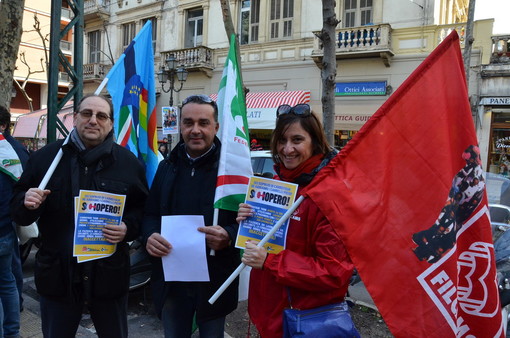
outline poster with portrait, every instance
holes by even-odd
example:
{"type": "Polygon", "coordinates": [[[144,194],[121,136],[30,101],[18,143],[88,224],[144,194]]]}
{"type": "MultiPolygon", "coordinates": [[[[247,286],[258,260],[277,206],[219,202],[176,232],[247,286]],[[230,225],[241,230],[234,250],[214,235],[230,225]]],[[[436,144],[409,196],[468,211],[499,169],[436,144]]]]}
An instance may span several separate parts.
{"type": "Polygon", "coordinates": [[[162,107],[162,130],[163,134],[167,135],[170,134],[178,134],[179,132],[178,126],[179,124],[179,111],[178,107],[173,107],[165,106],[167,107],[162,107]]]}
{"type": "MultiPolygon", "coordinates": [[[[298,187],[296,184],[254,176],[250,178],[248,190],[245,203],[249,204],[252,208],[254,215],[241,222],[239,227],[237,239],[235,247],[244,249],[247,240],[260,241],[273,227],[292,205],[294,203],[298,187]]],[[[277,253],[285,249],[287,228],[289,223],[288,219],[269,240],[264,246],[270,253],[277,253]]]]}

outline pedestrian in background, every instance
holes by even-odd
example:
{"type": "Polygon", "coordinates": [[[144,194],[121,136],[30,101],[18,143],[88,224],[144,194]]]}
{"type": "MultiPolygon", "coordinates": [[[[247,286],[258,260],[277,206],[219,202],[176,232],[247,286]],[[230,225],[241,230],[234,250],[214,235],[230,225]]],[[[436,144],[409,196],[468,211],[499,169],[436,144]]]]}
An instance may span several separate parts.
{"type": "Polygon", "coordinates": [[[168,151],[167,144],[165,143],[161,143],[159,146],[159,151],[163,157],[165,159],[166,159],[168,155],[168,151]]]}
{"type": "Polygon", "coordinates": [[[21,270],[21,261],[15,257],[19,257],[19,249],[15,226],[11,218],[9,205],[13,192],[13,186],[18,179],[29,156],[28,151],[17,141],[10,134],[10,123],[11,115],[7,108],[0,106],[0,337],[18,337],[20,326],[20,295],[23,290],[19,290],[15,274],[21,270]]]}
{"type": "Polygon", "coordinates": [[[253,151],[258,151],[263,150],[263,148],[258,142],[256,139],[252,139],[250,145],[250,150],[253,151]]]}
{"type": "MultiPolygon", "coordinates": [[[[182,141],[174,147],[168,158],[160,163],[149,194],[143,226],[143,232],[148,253],[153,257],[153,271],[151,281],[157,315],[162,319],[166,337],[182,338],[191,336],[193,319],[195,315],[201,337],[224,337],[225,316],[236,309],[238,301],[238,279],[234,282],[212,306],[208,300],[240,263],[240,252],[234,246],[238,226],[235,212],[223,210],[219,212],[218,224],[213,224],[213,208],[221,144],[216,135],[219,127],[218,118],[218,108],[215,102],[205,95],[192,95],[182,102],[180,126],[182,141]],[[210,282],[165,282],[163,272],[161,258],[172,253],[172,244],[161,236],[161,217],[166,215],[203,215],[206,226],[198,229],[206,234],[207,253],[214,249],[215,255],[207,254],[207,260],[210,282]]],[[[193,270],[193,262],[189,261],[189,268],[193,270]]]]}
{"type": "MultiPolygon", "coordinates": [[[[249,315],[263,338],[271,337],[278,338],[283,337],[282,318],[284,309],[292,307],[303,310],[340,302],[344,300],[352,273],[353,266],[341,239],[326,218],[311,199],[305,199],[291,217],[286,240],[286,249],[276,254],[268,253],[264,247],[257,247],[256,243],[248,241],[241,261],[252,268],[250,279],[248,307],[249,315]]],[[[298,184],[298,198],[300,195],[300,189],[308,184],[319,170],[327,164],[337,153],[328,144],[322,127],[318,119],[307,104],[300,104],[293,107],[284,104],[277,109],[277,122],[271,138],[271,149],[277,175],[280,180],[298,184]]],[[[247,204],[241,203],[237,218],[239,222],[252,215],[252,208],[247,204]]]]}
{"type": "Polygon", "coordinates": [[[41,237],[41,245],[36,256],[35,283],[40,299],[42,329],[44,337],[75,337],[84,307],[88,309],[99,337],[127,337],[127,303],[130,267],[128,242],[137,238],[148,191],[144,170],[138,159],[128,150],[115,143],[113,139],[113,108],[110,100],[102,96],[88,95],[81,100],[74,115],[74,128],[69,137],[69,142],[64,145],[62,140],[49,144],[32,155],[21,178],[15,186],[11,204],[13,220],[20,225],[28,225],[37,219],[41,237]],[[81,190],[90,190],[106,192],[126,196],[121,225],[106,225],[103,230],[105,240],[116,245],[116,251],[109,257],[78,263],[73,254],[75,219],[75,200],[81,190]],[[37,188],[60,148],[63,155],[45,190],[37,188]]]}

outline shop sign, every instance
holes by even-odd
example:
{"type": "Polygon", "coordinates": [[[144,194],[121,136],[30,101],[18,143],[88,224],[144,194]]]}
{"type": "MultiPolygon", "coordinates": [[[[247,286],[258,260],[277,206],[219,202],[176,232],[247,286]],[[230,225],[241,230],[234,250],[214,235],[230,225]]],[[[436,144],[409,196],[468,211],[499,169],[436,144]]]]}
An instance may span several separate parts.
{"type": "Polygon", "coordinates": [[[247,117],[248,125],[249,129],[275,129],[276,113],[276,108],[247,108],[247,117]]]}
{"type": "Polygon", "coordinates": [[[379,82],[342,82],[336,83],[335,96],[375,96],[386,95],[387,81],[381,81],[379,82]]]}
{"type": "Polygon", "coordinates": [[[337,115],[335,114],[334,120],[340,122],[359,123],[363,124],[364,123],[370,119],[371,115],[337,115]]]}
{"type": "Polygon", "coordinates": [[[510,105],[510,97],[488,97],[482,99],[481,102],[482,105],[510,105]]]}
{"type": "Polygon", "coordinates": [[[495,145],[497,149],[508,148],[510,148],[510,136],[508,137],[501,138],[497,140],[496,139],[495,145]]]}

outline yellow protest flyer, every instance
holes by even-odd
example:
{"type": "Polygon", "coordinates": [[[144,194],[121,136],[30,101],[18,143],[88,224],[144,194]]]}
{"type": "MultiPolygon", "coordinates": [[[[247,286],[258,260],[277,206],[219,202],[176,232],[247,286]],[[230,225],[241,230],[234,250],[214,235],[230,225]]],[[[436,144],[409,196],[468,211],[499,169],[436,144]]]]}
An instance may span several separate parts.
{"type": "Polygon", "coordinates": [[[79,262],[100,258],[94,256],[101,256],[106,257],[112,255],[115,251],[117,245],[107,242],[102,233],[102,230],[105,225],[120,225],[125,203],[125,195],[119,195],[97,191],[81,190],[75,208],[76,219],[75,224],[74,249],[74,256],[83,258],[78,258],[79,262]]]}
{"type": "MultiPolygon", "coordinates": [[[[236,243],[236,247],[244,249],[247,240],[259,241],[265,236],[292,205],[294,203],[297,192],[298,185],[291,183],[276,180],[252,176],[250,180],[245,203],[249,204],[254,212],[254,216],[250,217],[240,223],[236,243]]],[[[290,220],[287,220],[269,240],[264,246],[270,253],[277,253],[285,249],[287,229],[290,220]]]]}
{"type": "MultiPolygon", "coordinates": [[[[77,260],[79,264],[80,263],[92,260],[103,258],[109,256],[107,255],[97,255],[95,256],[77,256],[77,260]]],[[[75,197],[75,221],[77,218],[77,212],[78,208],[77,206],[79,201],[79,197],[75,197]]]]}

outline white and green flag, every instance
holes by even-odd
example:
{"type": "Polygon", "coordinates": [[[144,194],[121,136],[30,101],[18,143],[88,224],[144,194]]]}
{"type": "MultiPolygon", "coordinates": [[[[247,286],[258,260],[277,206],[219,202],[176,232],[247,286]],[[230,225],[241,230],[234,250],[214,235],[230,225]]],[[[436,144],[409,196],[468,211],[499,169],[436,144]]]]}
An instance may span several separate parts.
{"type": "Polygon", "coordinates": [[[219,113],[220,128],[218,135],[222,143],[214,207],[218,209],[237,211],[239,203],[244,202],[249,180],[253,174],[250,157],[249,140],[249,133],[246,112],[246,106],[239,69],[237,62],[235,35],[232,34],[229,53],[225,64],[218,94],[217,102],[219,113]]]}
{"type": "Polygon", "coordinates": [[[2,172],[15,181],[18,181],[23,171],[21,162],[15,150],[12,146],[3,135],[4,134],[0,133],[0,158],[2,159],[0,162],[0,172],[2,172]]]}

